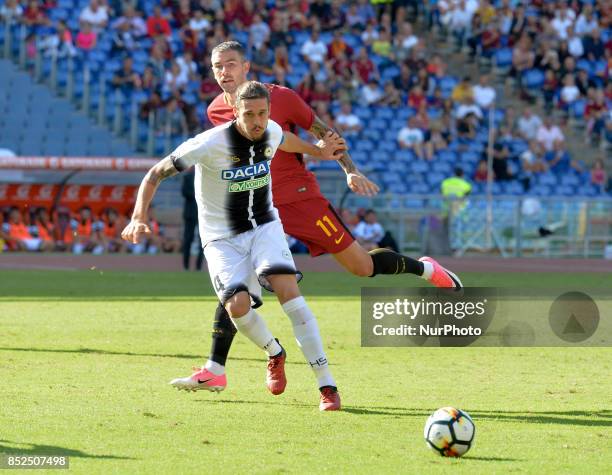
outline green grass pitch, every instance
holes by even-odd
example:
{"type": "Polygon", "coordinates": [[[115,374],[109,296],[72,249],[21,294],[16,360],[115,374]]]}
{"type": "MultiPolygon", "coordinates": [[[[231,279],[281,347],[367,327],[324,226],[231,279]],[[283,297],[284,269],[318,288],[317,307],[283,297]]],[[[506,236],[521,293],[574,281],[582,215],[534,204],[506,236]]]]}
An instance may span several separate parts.
{"type": "MultiPolygon", "coordinates": [[[[357,279],[342,273],[307,273],[301,288],[318,318],[332,368],[342,393],[344,411],[319,414],[315,381],[291,335],[290,323],[270,294],[261,312],[288,350],[288,388],[283,396],[272,397],[264,386],[265,360],[262,353],[243,337],[237,336],[227,365],[229,386],[223,393],[180,393],[168,386],[169,379],[189,374],[193,365],[201,365],[209,348],[210,323],[216,304],[207,275],[190,273],[129,273],[90,271],[0,271],[0,453],[70,455],[71,472],[80,473],[487,473],[608,473],[612,462],[612,349],[604,348],[360,348],[359,287],[365,285],[398,285],[398,278],[357,279]],[[464,459],[443,459],[427,449],[422,436],[424,421],[433,410],[450,404],[470,412],[476,424],[476,443],[464,459]]],[[[552,286],[579,281],[580,285],[612,288],[612,278],[603,274],[499,274],[462,274],[466,286],[552,286]]],[[[421,285],[419,280],[406,276],[406,286],[421,285]]]]}

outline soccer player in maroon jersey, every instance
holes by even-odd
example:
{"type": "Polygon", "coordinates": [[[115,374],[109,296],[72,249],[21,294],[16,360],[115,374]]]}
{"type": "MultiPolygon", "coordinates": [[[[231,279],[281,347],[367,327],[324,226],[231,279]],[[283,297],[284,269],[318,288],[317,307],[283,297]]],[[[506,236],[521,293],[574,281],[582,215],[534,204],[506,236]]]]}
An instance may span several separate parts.
{"type": "MultiPolygon", "coordinates": [[[[463,286],[457,276],[429,257],[423,257],[418,260],[400,254],[388,249],[378,249],[368,252],[355,240],[330,203],[321,193],[315,175],[306,169],[301,155],[287,153],[279,150],[275,156],[284,155],[282,160],[272,160],[271,164],[273,202],[279,213],[285,232],[306,244],[313,258],[328,252],[348,271],[355,275],[366,277],[372,277],[379,274],[414,274],[427,280],[437,287],[459,289],[463,286]]],[[[223,92],[210,103],[207,113],[212,124],[216,126],[234,120],[233,107],[237,88],[246,81],[250,66],[246,59],[244,47],[237,41],[227,41],[216,46],[212,51],[212,66],[215,78],[223,92]]],[[[293,90],[268,83],[271,105],[270,117],[284,129],[295,133],[298,127],[308,131],[317,139],[322,139],[332,128],[319,119],[311,108],[293,90]]],[[[213,326],[213,339],[210,357],[204,366],[187,378],[200,383],[195,388],[218,391],[226,386],[225,363],[236,331],[224,307],[220,304],[217,309],[213,326]],[[210,386],[210,380],[215,382],[214,388],[210,386]]],[[[338,162],[347,175],[347,184],[352,191],[365,196],[375,196],[379,187],[359,172],[348,154],[344,153],[338,162]]],[[[186,378],[172,380],[177,388],[182,388],[181,380],[186,378]]]]}

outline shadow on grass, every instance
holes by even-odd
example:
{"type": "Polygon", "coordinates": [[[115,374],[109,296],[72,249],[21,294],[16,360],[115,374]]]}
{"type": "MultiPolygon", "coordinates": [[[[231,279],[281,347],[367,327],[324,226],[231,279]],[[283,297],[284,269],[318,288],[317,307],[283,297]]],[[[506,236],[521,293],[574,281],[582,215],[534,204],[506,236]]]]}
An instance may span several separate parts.
{"type": "Polygon", "coordinates": [[[463,460],[474,460],[481,461],[502,462],[515,462],[526,461],[523,459],[506,458],[496,457],[482,457],[466,455],[467,456],[462,457],[463,460]]]}
{"type": "Polygon", "coordinates": [[[7,440],[0,439],[0,454],[13,455],[39,455],[66,456],[80,458],[107,459],[134,460],[134,458],[121,456],[109,455],[102,455],[90,454],[81,450],[71,449],[63,447],[50,445],[15,442],[7,440]],[[4,443],[12,444],[10,446],[4,443]],[[15,448],[15,445],[20,446],[15,448]]]}
{"type": "MultiPolygon", "coordinates": [[[[489,420],[515,422],[522,422],[542,424],[560,424],[567,425],[612,427],[612,411],[607,410],[590,412],[586,411],[535,412],[519,411],[506,411],[502,413],[497,411],[487,411],[469,410],[470,415],[477,420],[489,420]]],[[[362,415],[405,417],[428,417],[433,411],[429,409],[389,407],[342,406],[342,412],[351,414],[362,415]]],[[[287,406],[313,408],[312,404],[295,403],[270,401],[255,401],[223,399],[201,401],[206,403],[219,404],[241,404],[282,405],[287,406]]]]}
{"type": "MultiPolygon", "coordinates": [[[[146,353],[124,352],[87,348],[65,349],[32,348],[12,347],[0,347],[0,351],[40,352],[47,353],[80,354],[108,355],[119,356],[154,357],[199,360],[206,357],[206,355],[180,354],[166,354],[146,353]]],[[[239,361],[265,363],[267,359],[236,357],[232,356],[230,360],[239,361]]],[[[286,361],[285,364],[292,365],[304,365],[300,362],[296,362],[286,361]]]]}
{"type": "MultiPolygon", "coordinates": [[[[567,425],[612,427],[612,411],[607,410],[601,411],[561,411],[557,412],[551,411],[540,412],[518,411],[486,411],[470,410],[469,413],[474,419],[545,424],[558,424],[567,425]]],[[[353,414],[364,415],[395,416],[399,417],[406,416],[417,416],[428,417],[432,411],[423,409],[413,408],[385,407],[379,407],[369,408],[356,406],[350,407],[343,407],[343,411],[353,414]]]]}

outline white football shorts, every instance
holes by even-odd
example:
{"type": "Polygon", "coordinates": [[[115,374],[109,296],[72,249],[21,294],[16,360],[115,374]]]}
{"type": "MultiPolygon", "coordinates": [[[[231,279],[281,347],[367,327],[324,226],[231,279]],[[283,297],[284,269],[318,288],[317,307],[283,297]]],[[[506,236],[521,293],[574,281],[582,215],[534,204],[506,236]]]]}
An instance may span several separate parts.
{"type": "Polygon", "coordinates": [[[282,225],[279,220],[275,220],[251,230],[229,238],[208,242],[204,248],[204,253],[213,286],[219,299],[223,304],[236,293],[240,291],[248,291],[251,296],[254,308],[261,305],[261,286],[272,292],[267,276],[278,274],[294,274],[299,281],[303,275],[296,269],[295,264],[287,243],[282,225]]]}

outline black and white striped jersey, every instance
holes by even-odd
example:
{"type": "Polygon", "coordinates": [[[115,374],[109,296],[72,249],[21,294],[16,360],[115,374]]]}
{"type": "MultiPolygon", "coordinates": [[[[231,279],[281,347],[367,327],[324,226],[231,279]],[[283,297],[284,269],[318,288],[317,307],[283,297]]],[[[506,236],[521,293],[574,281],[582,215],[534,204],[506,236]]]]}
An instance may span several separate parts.
{"type": "Polygon", "coordinates": [[[211,241],[230,237],[253,229],[257,226],[278,219],[278,211],[273,207],[270,167],[270,163],[283,139],[283,130],[276,122],[269,120],[265,133],[259,141],[250,141],[237,130],[235,122],[229,122],[206,131],[184,142],[170,155],[175,166],[180,172],[195,164],[195,191],[198,210],[200,233],[203,245],[211,241]]]}

